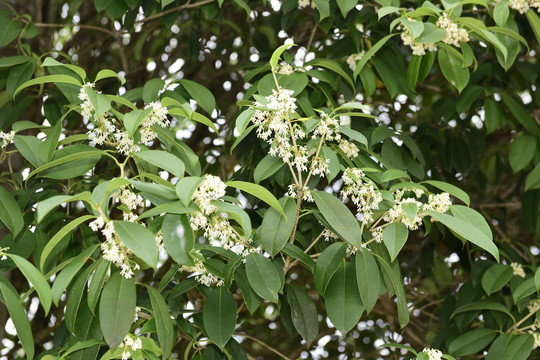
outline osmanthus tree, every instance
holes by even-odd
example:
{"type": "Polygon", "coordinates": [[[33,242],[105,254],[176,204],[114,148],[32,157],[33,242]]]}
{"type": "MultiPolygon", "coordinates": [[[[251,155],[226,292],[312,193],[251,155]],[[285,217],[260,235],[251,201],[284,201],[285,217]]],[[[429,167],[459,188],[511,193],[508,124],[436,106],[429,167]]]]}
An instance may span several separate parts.
{"type": "Polygon", "coordinates": [[[539,2],[534,0],[386,1],[325,0],[301,1],[146,0],[2,1],[0,28],[0,181],[0,303],[0,359],[260,359],[333,358],[392,359],[535,359],[540,341],[540,272],[536,263],[540,188],[540,125],[537,52],[540,33],[539,2]]]}

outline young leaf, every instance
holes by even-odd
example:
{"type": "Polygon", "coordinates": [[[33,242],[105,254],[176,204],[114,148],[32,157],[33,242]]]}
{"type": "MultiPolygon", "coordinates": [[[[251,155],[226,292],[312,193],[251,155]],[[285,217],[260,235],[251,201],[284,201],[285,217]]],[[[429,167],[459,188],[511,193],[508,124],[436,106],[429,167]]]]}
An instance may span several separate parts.
{"type": "Polygon", "coordinates": [[[401,222],[394,222],[384,228],[383,233],[383,239],[392,261],[395,259],[404,245],[408,237],[408,229],[406,225],[401,222]]]}
{"type": "Polygon", "coordinates": [[[137,294],[136,293],[135,283],[133,279],[127,279],[121,276],[119,272],[114,272],[105,286],[102,293],[99,310],[100,327],[106,342],[111,349],[117,347],[124,339],[132,325],[135,312],[137,294]]]}
{"type": "Polygon", "coordinates": [[[228,293],[224,286],[218,286],[208,295],[203,311],[203,316],[204,328],[210,340],[223,350],[233,333],[236,325],[236,302],[231,294],[228,293]]]}
{"type": "Polygon", "coordinates": [[[262,255],[257,253],[252,253],[247,257],[246,266],[246,274],[250,285],[259,296],[269,301],[276,303],[278,302],[278,292],[281,287],[281,282],[279,274],[277,270],[274,266],[271,261],[266,258],[262,255]]]}
{"type": "Polygon", "coordinates": [[[193,81],[185,79],[181,79],[180,83],[186,90],[189,94],[208,114],[212,114],[216,106],[216,103],[213,95],[208,89],[201,85],[193,81]]]}
{"type": "Polygon", "coordinates": [[[274,72],[276,67],[283,52],[287,49],[292,46],[297,46],[294,44],[284,44],[277,48],[273,53],[271,57],[270,64],[273,72],[274,72]]]}

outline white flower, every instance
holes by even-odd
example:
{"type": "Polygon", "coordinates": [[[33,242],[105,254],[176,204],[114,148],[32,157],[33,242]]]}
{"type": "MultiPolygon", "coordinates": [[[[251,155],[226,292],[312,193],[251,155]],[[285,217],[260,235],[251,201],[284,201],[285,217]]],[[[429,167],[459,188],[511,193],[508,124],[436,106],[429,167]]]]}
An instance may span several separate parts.
{"type": "Polygon", "coordinates": [[[429,360],[441,360],[442,358],[442,352],[436,349],[424,348],[423,352],[429,355],[429,360]]]}
{"type": "Polygon", "coordinates": [[[346,61],[350,69],[354,72],[356,69],[356,65],[359,60],[361,60],[365,53],[364,51],[359,52],[361,53],[352,54],[347,57],[346,61]]]}
{"type": "MultiPolygon", "coordinates": [[[[126,186],[121,186],[121,194],[116,199],[117,202],[120,202],[125,205],[131,210],[135,210],[136,209],[144,204],[144,200],[141,196],[134,193],[130,188],[126,186]]],[[[132,221],[133,218],[130,219],[129,214],[128,217],[124,216],[125,221],[132,221]]]]}
{"type": "Polygon", "coordinates": [[[378,209],[379,205],[382,201],[382,194],[374,188],[373,184],[362,181],[364,174],[360,169],[354,168],[347,168],[342,175],[342,179],[344,183],[344,188],[340,191],[344,202],[350,197],[353,202],[357,207],[357,218],[361,219],[363,224],[367,225],[373,222],[373,212],[378,209]]]}
{"type": "Polygon", "coordinates": [[[15,133],[16,132],[12,131],[5,133],[1,131],[0,132],[0,140],[2,140],[3,141],[1,146],[0,147],[1,148],[5,148],[11,143],[13,143],[13,140],[15,133]]]}
{"type": "Polygon", "coordinates": [[[131,152],[139,152],[140,150],[139,146],[134,145],[134,141],[127,132],[117,131],[114,135],[115,138],[117,142],[116,147],[119,153],[127,156],[131,152]]]}
{"type": "Polygon", "coordinates": [[[299,0],[298,3],[298,8],[302,8],[309,7],[311,3],[311,0],[299,0]]]}
{"type": "Polygon", "coordinates": [[[105,224],[103,217],[100,215],[98,218],[90,223],[89,226],[94,232],[96,232],[104,226],[105,224]]]}
{"type": "Polygon", "coordinates": [[[122,360],[126,360],[132,357],[131,352],[134,351],[142,349],[142,342],[140,338],[134,335],[128,334],[124,339],[122,343],[118,346],[124,349],[123,353],[122,354],[122,360]]]}
{"type": "Polygon", "coordinates": [[[198,205],[201,210],[205,215],[209,215],[217,211],[217,208],[211,204],[211,201],[216,200],[225,195],[226,184],[218,177],[211,175],[206,175],[203,181],[199,186],[192,196],[192,200],[198,205]]]}
{"type": "Polygon", "coordinates": [[[442,40],[444,43],[452,45],[456,47],[460,47],[459,43],[460,41],[465,42],[469,42],[469,37],[468,33],[465,29],[461,28],[461,29],[451,20],[447,14],[443,14],[442,16],[437,19],[436,25],[445,30],[446,30],[446,36],[442,40]]]}
{"type": "Polygon", "coordinates": [[[531,300],[527,306],[529,312],[533,313],[537,312],[540,308],[540,299],[533,299],[535,300],[531,300]]]}
{"type": "Polygon", "coordinates": [[[162,106],[160,102],[151,102],[147,107],[147,108],[151,107],[152,109],[150,113],[145,117],[141,123],[141,127],[139,131],[141,135],[140,143],[150,146],[152,141],[157,137],[157,133],[153,130],[154,126],[158,125],[164,127],[169,126],[170,122],[167,118],[168,113],[167,108],[162,106]]]}
{"type": "Polygon", "coordinates": [[[289,75],[293,73],[294,72],[294,68],[289,64],[283,63],[282,62],[277,72],[278,74],[285,75],[289,75]]]}
{"type": "Polygon", "coordinates": [[[529,335],[530,334],[533,336],[534,340],[533,349],[535,349],[540,346],[540,333],[531,331],[529,331],[529,335]]]}
{"type": "Polygon", "coordinates": [[[7,257],[6,253],[9,249],[9,247],[3,247],[5,248],[0,248],[0,260],[2,261],[7,259],[7,257]]]}
{"type": "Polygon", "coordinates": [[[358,148],[354,143],[344,139],[339,140],[339,146],[342,151],[346,154],[349,159],[352,159],[357,157],[359,153],[359,149],[358,148]]]}
{"type": "MultiPolygon", "coordinates": [[[[189,266],[183,265],[180,269],[180,271],[186,271],[196,274],[195,279],[200,283],[207,286],[215,285],[220,286],[224,283],[223,279],[222,279],[211,273],[204,267],[204,265],[198,256],[193,256],[194,266],[189,266]]],[[[200,255],[200,252],[194,250],[194,255],[200,255]]]]}
{"type": "Polygon", "coordinates": [[[512,262],[514,263],[512,263],[510,264],[513,270],[513,274],[514,276],[518,276],[524,278],[525,278],[526,275],[524,270],[521,264],[512,262]]]}

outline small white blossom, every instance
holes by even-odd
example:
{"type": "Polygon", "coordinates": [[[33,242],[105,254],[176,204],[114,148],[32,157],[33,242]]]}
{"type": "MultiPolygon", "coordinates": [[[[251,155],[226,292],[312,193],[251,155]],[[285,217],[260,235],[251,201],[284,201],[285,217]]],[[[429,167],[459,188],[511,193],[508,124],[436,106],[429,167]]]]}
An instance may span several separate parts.
{"type": "Polygon", "coordinates": [[[283,75],[289,75],[293,73],[294,72],[294,68],[289,64],[283,63],[281,63],[277,72],[278,74],[283,75]]]}
{"type": "Polygon", "coordinates": [[[305,8],[310,6],[311,4],[311,0],[299,0],[298,3],[298,8],[305,8]]]}
{"type": "Polygon", "coordinates": [[[89,226],[94,232],[96,232],[104,226],[105,224],[103,217],[100,215],[98,218],[90,223],[89,226]]]}
{"type": "Polygon", "coordinates": [[[339,146],[342,151],[346,154],[349,159],[352,159],[357,157],[359,153],[359,149],[358,148],[354,143],[344,139],[339,140],[339,146]]]}
{"type": "Polygon", "coordinates": [[[7,260],[7,256],[6,253],[9,249],[9,247],[3,247],[5,248],[0,248],[0,260],[2,261],[7,260]]]}
{"type": "Polygon", "coordinates": [[[129,155],[130,152],[139,152],[141,147],[134,145],[134,141],[131,137],[127,132],[119,131],[117,131],[114,135],[115,138],[117,142],[116,147],[119,153],[125,155],[125,156],[129,155]]]}
{"type": "MultiPolygon", "coordinates": [[[[185,271],[190,272],[195,274],[195,279],[200,283],[204,285],[209,286],[214,285],[219,286],[223,285],[224,281],[220,278],[208,271],[198,256],[193,256],[194,266],[189,266],[183,265],[180,269],[180,271],[185,271]]],[[[195,255],[201,256],[199,252],[194,250],[195,255]]]]}
{"type": "Polygon", "coordinates": [[[87,87],[93,88],[94,87],[94,83],[88,83],[81,87],[81,88],[78,95],[79,100],[84,101],[81,105],[82,110],[81,111],[82,116],[89,119],[93,117],[92,113],[96,111],[95,110],[89,98],[88,94],[86,90],[87,87]]]}
{"type": "Polygon", "coordinates": [[[443,355],[441,351],[436,349],[424,348],[423,352],[429,355],[429,360],[441,360],[443,355]]]}
{"type": "Polygon", "coordinates": [[[364,174],[361,169],[353,168],[347,168],[342,175],[344,186],[341,192],[344,201],[350,198],[357,207],[357,218],[361,218],[364,225],[370,225],[373,221],[373,212],[378,209],[379,205],[382,201],[382,194],[374,188],[373,184],[362,181],[364,174]]]}
{"type": "Polygon", "coordinates": [[[2,140],[2,144],[1,144],[0,148],[5,148],[11,143],[13,143],[13,140],[15,133],[16,132],[12,131],[5,133],[1,131],[0,132],[0,140],[2,140]]]}
{"type": "Polygon", "coordinates": [[[142,342],[140,338],[134,335],[128,334],[124,339],[122,343],[118,346],[124,350],[122,354],[122,360],[126,360],[131,358],[132,356],[131,352],[136,351],[142,349],[142,342]]]}
{"type": "Polygon", "coordinates": [[[514,263],[514,262],[510,264],[513,270],[513,274],[514,276],[518,276],[524,278],[525,278],[526,275],[522,265],[519,263],[514,263]]]}
{"type": "Polygon", "coordinates": [[[156,125],[163,127],[169,126],[170,122],[167,118],[168,113],[167,108],[162,106],[160,102],[151,102],[147,108],[152,108],[151,112],[145,117],[141,123],[141,126],[139,130],[141,137],[139,143],[144,144],[150,146],[153,140],[157,137],[157,133],[153,130],[156,125]]]}
{"type": "Polygon", "coordinates": [[[354,54],[349,55],[346,60],[347,63],[350,69],[354,72],[356,69],[356,65],[359,60],[361,60],[365,53],[363,50],[362,52],[354,54]]]}
{"type": "Polygon", "coordinates": [[[443,14],[442,16],[437,19],[436,25],[445,30],[446,30],[446,36],[441,40],[445,43],[460,48],[460,42],[469,42],[469,35],[467,31],[462,28],[458,28],[457,24],[454,23],[447,14],[443,14]]]}

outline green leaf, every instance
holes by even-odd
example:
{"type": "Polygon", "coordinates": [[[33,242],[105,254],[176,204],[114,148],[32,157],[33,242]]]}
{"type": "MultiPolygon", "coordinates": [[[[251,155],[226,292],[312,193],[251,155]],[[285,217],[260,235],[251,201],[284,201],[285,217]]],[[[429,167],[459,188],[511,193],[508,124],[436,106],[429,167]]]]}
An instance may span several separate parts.
{"type": "Polygon", "coordinates": [[[531,295],[536,292],[536,287],[535,282],[533,277],[529,277],[521,282],[519,282],[517,286],[511,288],[512,292],[512,296],[515,304],[516,304],[521,300],[531,295]]]}
{"type": "Polygon", "coordinates": [[[274,72],[277,65],[281,56],[285,50],[292,46],[297,46],[294,44],[284,44],[277,48],[272,54],[270,62],[271,68],[273,72],[274,72]]]}
{"type": "Polygon", "coordinates": [[[507,307],[500,303],[489,301],[478,301],[463,305],[454,310],[452,317],[453,317],[461,313],[472,311],[478,312],[479,311],[494,311],[501,312],[507,315],[515,322],[515,319],[512,314],[507,307]]]}
{"type": "Polygon", "coordinates": [[[36,68],[36,61],[33,57],[31,60],[25,63],[12,67],[9,71],[6,83],[6,87],[8,94],[13,95],[16,89],[31,78],[36,68]]]}
{"type": "Polygon", "coordinates": [[[245,268],[237,268],[235,272],[235,278],[236,282],[242,293],[243,298],[246,305],[251,315],[255,313],[260,304],[260,299],[257,294],[249,284],[246,274],[245,268]]]}
{"type": "Polygon", "coordinates": [[[242,135],[248,125],[255,110],[250,108],[248,108],[238,115],[235,122],[235,127],[238,132],[239,136],[242,135]]]}
{"type": "MultiPolygon", "coordinates": [[[[28,136],[14,135],[14,144],[17,149],[23,157],[27,160],[35,167],[39,167],[45,164],[44,163],[39,154],[39,147],[43,142],[34,136],[28,136]]],[[[18,123],[15,123],[14,125],[14,126],[18,123]]]]}
{"type": "Polygon", "coordinates": [[[491,239],[478,228],[463,220],[449,215],[434,211],[427,211],[425,212],[459,235],[493,255],[498,262],[499,260],[499,253],[498,249],[491,239]]]}
{"type": "Polygon", "coordinates": [[[74,72],[78,75],[82,82],[82,83],[86,82],[86,72],[81,68],[77,66],[70,64],[64,64],[50,57],[48,57],[43,61],[42,66],[46,67],[57,66],[61,66],[66,68],[74,72]]]}
{"type": "Polygon", "coordinates": [[[52,299],[54,304],[58,306],[59,301],[64,291],[71,282],[75,276],[88,260],[91,255],[92,255],[99,245],[93,245],[75,257],[71,259],[69,263],[65,266],[55,279],[53,285],[51,289],[52,293],[52,299]]]}
{"type": "Polygon", "coordinates": [[[527,11],[525,14],[536,38],[538,43],[540,43],[540,17],[533,11],[527,11]]]}
{"type": "Polygon", "coordinates": [[[38,173],[48,170],[43,176],[44,176],[54,179],[68,179],[76,177],[87,171],[94,166],[105,152],[97,149],[80,151],[77,149],[84,149],[91,148],[90,146],[79,144],[81,145],[74,145],[61,149],[56,152],[55,156],[56,159],[41,166],[32,171],[28,176],[29,179],[38,173]],[[63,150],[67,151],[76,151],[65,156],[60,156],[65,152],[59,153],[63,150]],[[82,168],[76,167],[82,164],[82,168]]]}
{"type": "Polygon", "coordinates": [[[216,206],[220,212],[226,213],[241,226],[244,232],[244,238],[251,238],[252,229],[251,222],[249,215],[243,209],[236,205],[216,200],[211,203],[216,206]]]}
{"type": "Polygon", "coordinates": [[[275,209],[284,216],[287,216],[284,212],[282,207],[279,202],[272,193],[265,188],[259,185],[247,182],[241,181],[228,181],[225,185],[233,187],[246,192],[256,197],[265,202],[269,205],[275,209]]]}
{"type": "Polygon", "coordinates": [[[329,0],[313,0],[315,7],[319,12],[320,16],[319,21],[323,20],[324,19],[329,16],[330,16],[330,7],[329,0]]]}
{"type": "Polygon", "coordinates": [[[482,215],[475,210],[471,208],[461,205],[451,205],[450,209],[454,217],[462,220],[474,226],[483,233],[492,241],[493,237],[490,226],[482,215]]]}
{"type": "Polygon", "coordinates": [[[165,85],[165,81],[159,78],[155,78],[146,82],[143,88],[142,94],[142,98],[145,103],[150,103],[157,100],[159,92],[163,89],[165,85]]]}
{"type": "Polygon", "coordinates": [[[96,267],[91,280],[88,290],[87,301],[87,306],[95,316],[95,308],[100,297],[103,287],[103,285],[108,274],[110,265],[111,263],[105,259],[101,259],[96,267]]]}
{"type": "Polygon", "coordinates": [[[363,145],[367,148],[368,146],[368,142],[366,137],[361,133],[357,131],[344,126],[340,126],[340,132],[345,135],[363,145]]]}
{"type": "Polygon", "coordinates": [[[201,85],[193,81],[185,79],[181,79],[180,83],[185,89],[188,93],[208,114],[212,114],[212,113],[216,107],[215,99],[212,93],[208,89],[201,85]]]}
{"type": "Polygon", "coordinates": [[[169,358],[175,341],[175,335],[176,335],[167,305],[163,298],[157,290],[151,286],[146,285],[147,290],[151,301],[152,311],[155,320],[158,338],[164,359],[169,358]]]}
{"type": "Polygon", "coordinates": [[[28,281],[35,289],[38,294],[40,301],[42,306],[45,311],[45,315],[47,315],[50,309],[52,301],[52,293],[47,281],[43,275],[28,261],[22,257],[14,254],[6,254],[13,261],[28,281]]]}
{"type": "Polygon", "coordinates": [[[394,222],[385,227],[383,231],[383,237],[384,243],[388,251],[392,261],[395,259],[404,245],[408,237],[408,229],[406,225],[401,222],[394,222]]]}
{"type": "Polygon", "coordinates": [[[169,255],[176,263],[188,266],[193,266],[194,264],[193,260],[190,254],[195,244],[195,236],[186,215],[177,215],[167,214],[164,218],[162,226],[163,244],[169,255]]]}
{"type": "Polygon", "coordinates": [[[126,129],[131,136],[135,136],[134,135],[138,127],[141,123],[148,115],[152,111],[152,107],[149,107],[143,110],[137,109],[125,114],[124,117],[124,125],[126,129]]]}
{"type": "Polygon", "coordinates": [[[322,67],[330,70],[336,73],[342,77],[350,85],[352,89],[355,89],[354,83],[353,81],[342,68],[339,63],[330,59],[318,58],[306,63],[306,66],[322,67]]]}
{"type": "Polygon", "coordinates": [[[446,30],[440,28],[436,25],[428,22],[429,23],[424,23],[424,28],[422,34],[418,38],[416,42],[419,43],[435,43],[442,40],[446,35],[446,30]]]}
{"type": "Polygon", "coordinates": [[[204,328],[206,333],[212,342],[216,344],[222,351],[233,334],[236,324],[236,302],[231,294],[228,293],[224,286],[220,286],[212,290],[208,296],[203,309],[203,318],[204,328]]]}
{"type": "MultiPolygon", "coordinates": [[[[64,359],[69,355],[80,350],[90,348],[96,345],[104,345],[103,341],[95,339],[89,339],[91,340],[80,341],[78,342],[74,345],[70,347],[64,352],[60,358],[60,360],[64,359]]],[[[41,360],[47,360],[44,356],[41,360]]]]}
{"type": "Polygon", "coordinates": [[[361,70],[359,74],[362,85],[363,86],[367,96],[372,96],[375,92],[377,85],[376,79],[375,75],[369,66],[368,67],[364,66],[362,70],[361,70]]]}
{"type": "Polygon", "coordinates": [[[448,351],[453,354],[459,356],[470,355],[475,354],[481,351],[490,344],[497,335],[496,331],[492,329],[484,328],[479,328],[467,332],[459,336],[452,341],[449,346],[448,351]]]}
{"type": "Polygon", "coordinates": [[[455,186],[441,181],[435,180],[428,180],[421,183],[424,184],[428,184],[433,186],[443,191],[448,193],[453,196],[462,201],[468,206],[470,205],[470,199],[467,193],[455,186]]]}
{"type": "Polygon", "coordinates": [[[361,300],[357,283],[354,264],[346,261],[342,261],[341,265],[330,281],[326,290],[325,297],[325,306],[327,311],[328,317],[334,326],[340,331],[343,336],[357,324],[364,310],[361,300]]]}
{"type": "Polygon", "coordinates": [[[537,291],[540,289],[540,268],[538,268],[535,273],[534,278],[534,284],[537,291]]]}
{"type": "Polygon", "coordinates": [[[247,279],[250,285],[259,296],[269,301],[276,303],[278,302],[278,292],[281,287],[281,282],[279,274],[277,270],[274,266],[271,261],[266,258],[262,255],[257,253],[252,253],[247,257],[246,264],[246,269],[247,279]]]}
{"type": "Polygon", "coordinates": [[[346,253],[347,244],[343,242],[336,242],[326,248],[316,260],[314,274],[314,285],[319,294],[324,296],[329,282],[342,263],[346,253]]]}
{"type": "Polygon", "coordinates": [[[441,70],[445,78],[460,92],[465,88],[469,81],[470,76],[468,68],[463,67],[463,63],[453,52],[449,51],[445,48],[441,48],[438,52],[438,56],[439,64],[441,70]]]}
{"type": "Polygon", "coordinates": [[[392,34],[390,34],[381,39],[366,52],[356,65],[353,78],[357,79],[358,75],[365,65],[374,54],[385,45],[388,40],[392,37],[398,34],[396,33],[392,34]]]}
{"type": "Polygon", "coordinates": [[[2,299],[7,308],[10,317],[14,325],[18,337],[27,356],[27,360],[32,360],[34,355],[34,342],[33,333],[27,316],[23,307],[20,302],[18,293],[8,280],[3,275],[0,279],[0,292],[3,299],[2,299]]]}
{"type": "Polygon", "coordinates": [[[14,199],[10,193],[2,186],[0,186],[0,219],[12,233],[14,237],[23,229],[24,225],[24,218],[18,203],[14,199]]]}
{"type": "Polygon", "coordinates": [[[8,56],[0,59],[0,68],[9,68],[13,66],[17,65],[30,61],[31,57],[23,56],[8,56]]]}
{"type": "Polygon", "coordinates": [[[67,328],[71,333],[75,333],[75,323],[77,322],[79,315],[79,310],[83,296],[83,294],[86,290],[89,276],[94,269],[97,264],[96,261],[89,266],[84,269],[74,282],[70,288],[68,293],[66,305],[65,310],[65,323],[67,328]]]}
{"type": "Polygon", "coordinates": [[[155,269],[157,268],[158,254],[158,250],[156,242],[152,233],[146,228],[139,224],[126,221],[118,221],[113,221],[115,231],[117,234],[120,240],[131,252],[142,260],[147,264],[155,269]]]}
{"type": "Polygon", "coordinates": [[[513,273],[512,268],[507,265],[500,264],[496,264],[491,267],[486,271],[482,277],[481,285],[484,290],[488,296],[498,291],[504,287],[513,277],[513,273]]]}
{"type": "Polygon", "coordinates": [[[124,77],[119,75],[115,72],[111,70],[107,69],[103,69],[98,72],[94,81],[94,84],[98,81],[102,79],[109,78],[118,78],[120,81],[121,85],[124,85],[126,81],[124,77]]]}
{"type": "Polygon", "coordinates": [[[539,127],[526,109],[517,101],[513,98],[506,94],[501,94],[501,98],[512,114],[521,124],[528,132],[534,135],[538,134],[539,127]]]}
{"type": "Polygon", "coordinates": [[[48,198],[39,202],[36,207],[36,222],[39,223],[53,210],[61,204],[80,200],[89,203],[91,202],[91,192],[85,191],[76,195],[59,195],[48,198]]]}
{"type": "Polygon", "coordinates": [[[539,162],[532,171],[527,177],[525,187],[525,191],[527,191],[535,189],[540,189],[540,162],[539,162]]]}
{"type": "Polygon", "coordinates": [[[401,8],[393,6],[382,6],[377,12],[378,16],[378,20],[390,14],[394,13],[398,13],[401,8]]]}
{"type": "MultiPolygon", "coordinates": [[[[485,360],[497,360],[501,359],[524,360],[528,359],[532,351],[534,343],[534,339],[532,335],[528,334],[522,335],[515,335],[508,333],[506,333],[496,339],[495,340],[489,349],[485,360]]],[[[532,11],[529,9],[528,13],[532,11]]]]}
{"type": "Polygon", "coordinates": [[[268,178],[278,171],[285,164],[281,158],[273,156],[267,154],[257,165],[254,172],[254,177],[255,183],[259,183],[263,180],[268,178]]]}
{"type": "Polygon", "coordinates": [[[99,311],[100,327],[105,340],[111,349],[117,347],[124,339],[131,327],[135,313],[137,294],[134,280],[125,278],[118,272],[114,272],[105,286],[103,290],[99,307],[99,311]]]}
{"type": "Polygon", "coordinates": [[[359,223],[350,211],[336,196],[323,191],[313,191],[312,194],[316,204],[322,215],[332,228],[332,231],[341,238],[345,240],[355,247],[359,249],[361,241],[361,233],[359,223]]]}
{"type": "Polygon", "coordinates": [[[337,3],[344,18],[346,18],[348,13],[357,5],[357,0],[337,0],[337,3]]]}
{"type": "Polygon", "coordinates": [[[395,169],[389,169],[384,172],[381,176],[380,181],[383,182],[388,182],[396,179],[403,178],[407,179],[409,178],[407,174],[404,171],[395,169]]]}
{"type": "Polygon", "coordinates": [[[366,309],[366,312],[369,314],[375,305],[378,299],[380,291],[380,275],[379,268],[373,256],[370,251],[362,249],[362,250],[356,252],[355,260],[357,283],[360,297],[366,309]]]}
{"type": "Polygon", "coordinates": [[[378,260],[384,275],[385,275],[385,281],[387,288],[392,292],[390,293],[396,294],[398,317],[399,324],[403,327],[403,326],[407,325],[410,319],[410,316],[408,308],[407,301],[405,294],[403,282],[399,268],[399,264],[395,262],[391,266],[381,257],[378,255],[378,260]]]}
{"type": "Polygon", "coordinates": [[[310,347],[313,341],[317,336],[319,332],[319,326],[317,310],[314,302],[302,288],[294,284],[290,284],[287,289],[287,299],[291,309],[291,316],[294,327],[306,342],[308,347],[310,347]]]}
{"type": "Polygon", "coordinates": [[[152,164],[167,171],[180,179],[184,176],[185,169],[185,165],[179,158],[172,154],[168,152],[160,150],[147,150],[143,151],[134,153],[136,157],[152,164]]]}
{"type": "Polygon", "coordinates": [[[0,47],[4,47],[13,41],[19,34],[21,30],[21,24],[16,20],[2,14],[0,18],[0,47]]]}
{"type": "Polygon", "coordinates": [[[314,271],[315,263],[311,257],[302,250],[302,249],[295,245],[288,243],[286,243],[283,249],[283,252],[287,255],[294,259],[296,259],[303,263],[312,273],[314,271]]]}
{"type": "Polygon", "coordinates": [[[14,92],[13,97],[14,97],[21,91],[26,88],[31,86],[36,85],[47,83],[62,83],[71,84],[75,85],[82,86],[82,83],[73,77],[68,75],[56,74],[58,75],[49,75],[40,77],[27,81],[18,87],[14,92]]]}
{"type": "Polygon", "coordinates": [[[176,193],[181,201],[187,206],[191,201],[193,194],[197,189],[204,179],[203,177],[184,177],[179,180],[176,185],[176,193]]]}
{"type": "Polygon", "coordinates": [[[82,223],[90,219],[96,218],[92,215],[84,215],[84,216],[77,218],[73,220],[67,224],[52,237],[47,243],[41,252],[39,268],[43,271],[47,260],[50,254],[64,237],[69,234],[78,226],[82,223]]]}
{"type": "Polygon", "coordinates": [[[281,215],[280,213],[273,208],[269,208],[264,215],[261,227],[261,233],[260,238],[263,248],[273,257],[281,251],[289,239],[291,235],[294,225],[296,213],[296,202],[293,198],[285,197],[279,201],[283,208],[286,216],[281,215]]]}

